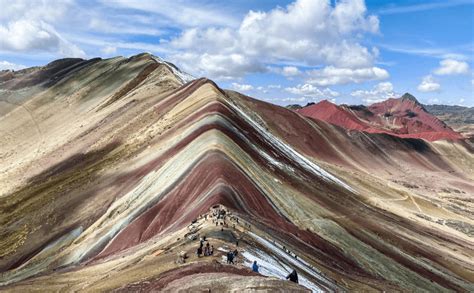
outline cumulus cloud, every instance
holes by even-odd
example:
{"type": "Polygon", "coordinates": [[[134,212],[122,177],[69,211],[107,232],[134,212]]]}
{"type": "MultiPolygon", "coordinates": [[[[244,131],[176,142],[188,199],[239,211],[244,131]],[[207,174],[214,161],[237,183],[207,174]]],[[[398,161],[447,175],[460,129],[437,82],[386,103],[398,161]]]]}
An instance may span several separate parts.
{"type": "Polygon", "coordinates": [[[33,5],[32,0],[17,0],[13,1],[7,0],[0,0],[0,4],[2,8],[0,11],[0,22],[15,20],[13,19],[25,19],[36,20],[40,19],[50,23],[60,19],[68,8],[73,4],[73,0],[49,0],[35,1],[33,5]]]}
{"type": "Polygon", "coordinates": [[[23,19],[17,21],[9,22],[6,26],[0,25],[0,38],[3,42],[0,42],[0,48],[1,50],[18,52],[39,51],[57,52],[63,56],[74,57],[84,57],[85,53],[80,48],[61,37],[59,33],[50,25],[42,21],[28,20],[23,19]]]}
{"type": "Polygon", "coordinates": [[[305,96],[306,97],[319,98],[323,98],[327,99],[332,98],[339,96],[339,93],[328,88],[321,89],[310,84],[300,84],[294,87],[289,87],[285,88],[285,91],[297,95],[305,96]]]}
{"type": "Polygon", "coordinates": [[[242,84],[236,83],[232,83],[232,88],[238,91],[249,91],[254,89],[254,87],[252,85],[248,84],[242,84]]]}
{"type": "Polygon", "coordinates": [[[423,77],[422,82],[418,85],[417,89],[421,92],[435,92],[440,90],[441,89],[441,85],[435,81],[433,77],[430,75],[423,77]]]}
{"type": "Polygon", "coordinates": [[[85,53],[79,47],[65,39],[54,27],[51,23],[60,18],[63,14],[70,1],[48,1],[46,0],[32,6],[31,1],[15,1],[15,3],[0,3],[2,7],[2,12],[0,15],[0,50],[16,52],[49,52],[71,57],[84,57],[85,53]]]}
{"type": "Polygon", "coordinates": [[[190,52],[172,55],[171,60],[181,65],[180,67],[186,71],[192,73],[196,76],[207,76],[222,80],[226,80],[235,79],[241,77],[248,72],[264,72],[265,68],[262,64],[253,61],[253,60],[242,54],[206,54],[208,53],[201,54],[190,52]]]}
{"type": "Polygon", "coordinates": [[[389,82],[381,82],[376,85],[370,90],[358,90],[351,92],[351,96],[359,98],[366,104],[371,104],[383,101],[387,99],[397,97],[393,90],[393,85],[389,82]]]}
{"type": "Polygon", "coordinates": [[[441,61],[440,60],[440,65],[434,72],[435,74],[440,75],[448,75],[467,74],[469,71],[469,66],[467,62],[454,60],[455,59],[445,59],[441,61]]]}
{"type": "Polygon", "coordinates": [[[309,77],[307,80],[308,83],[323,86],[336,85],[352,83],[360,83],[365,81],[374,80],[381,80],[389,78],[389,73],[384,69],[377,67],[371,67],[354,69],[348,68],[340,68],[332,66],[328,66],[321,69],[308,71],[307,73],[309,77]]]}
{"type": "MultiPolygon", "coordinates": [[[[362,35],[379,32],[379,22],[377,16],[367,15],[367,10],[363,0],[347,0],[339,1],[333,6],[330,1],[298,0],[284,8],[279,7],[267,12],[257,11],[251,11],[246,14],[237,29],[221,27],[194,28],[186,30],[178,37],[170,40],[170,46],[179,52],[169,57],[184,67],[194,69],[190,72],[206,73],[215,78],[226,78],[264,70],[263,64],[273,64],[281,62],[296,62],[310,66],[319,66],[324,64],[353,69],[371,66],[378,55],[378,50],[374,48],[367,48],[360,44],[359,39],[362,35]],[[215,69],[217,61],[223,62],[219,71],[215,69]],[[224,58],[232,55],[240,58],[224,58]],[[183,59],[183,53],[188,56],[183,59]]],[[[281,73],[289,76],[297,74],[297,67],[282,68],[281,73]]]]}
{"type": "Polygon", "coordinates": [[[0,61],[0,70],[18,70],[26,68],[26,66],[19,64],[12,63],[7,61],[0,61]]]}

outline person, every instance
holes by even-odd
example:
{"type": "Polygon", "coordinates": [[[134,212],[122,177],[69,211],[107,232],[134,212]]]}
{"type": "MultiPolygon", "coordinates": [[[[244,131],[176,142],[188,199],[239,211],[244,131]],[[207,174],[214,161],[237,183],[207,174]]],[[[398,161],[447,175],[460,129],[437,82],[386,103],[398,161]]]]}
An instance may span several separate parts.
{"type": "Polygon", "coordinates": [[[202,247],[199,247],[197,250],[197,256],[200,257],[201,257],[202,251],[202,247]]]}
{"type": "Polygon", "coordinates": [[[296,270],[293,270],[292,273],[291,273],[285,278],[288,279],[293,282],[298,283],[298,276],[296,270]]]}
{"type": "Polygon", "coordinates": [[[233,258],[234,260],[234,256],[233,252],[229,251],[227,254],[227,264],[234,264],[233,258]]]}
{"type": "Polygon", "coordinates": [[[210,254],[210,246],[208,241],[206,245],[204,248],[204,256],[209,256],[210,254]]]}
{"type": "Polygon", "coordinates": [[[259,272],[259,267],[256,260],[255,262],[254,260],[252,267],[252,271],[253,271],[257,273],[259,272]]]}
{"type": "Polygon", "coordinates": [[[209,252],[211,256],[212,255],[213,255],[214,248],[212,244],[209,252]]]}

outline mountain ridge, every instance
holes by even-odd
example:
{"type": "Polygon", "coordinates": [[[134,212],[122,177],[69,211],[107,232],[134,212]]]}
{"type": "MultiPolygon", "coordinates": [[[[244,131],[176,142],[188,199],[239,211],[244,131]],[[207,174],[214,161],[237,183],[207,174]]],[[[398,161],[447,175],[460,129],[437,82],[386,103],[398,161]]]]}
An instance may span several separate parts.
{"type": "MultiPolygon", "coordinates": [[[[147,55],[135,58],[98,60],[72,71],[55,83],[44,82],[27,88],[30,95],[23,104],[1,116],[0,131],[9,135],[1,147],[0,180],[0,224],[7,229],[0,231],[0,288],[11,291],[46,290],[72,291],[132,290],[136,288],[167,290],[185,281],[187,288],[195,291],[204,285],[213,290],[232,290],[231,284],[216,282],[221,279],[234,279],[240,289],[259,288],[308,291],[377,290],[415,290],[419,289],[468,291],[472,288],[468,268],[473,261],[465,257],[470,251],[471,205],[473,149],[461,141],[433,142],[378,133],[348,132],[325,121],[308,119],[293,111],[220,88],[213,81],[203,78],[185,82],[166,65],[158,64],[147,55]],[[204,235],[214,247],[215,256],[197,257],[195,251],[204,235]],[[283,281],[291,267],[298,270],[300,286],[283,281]],[[225,252],[239,250],[235,266],[225,264],[225,252]],[[249,268],[255,259],[261,266],[261,274],[253,273],[249,268]],[[226,211],[225,226],[215,212],[226,211]],[[449,200],[458,193],[467,199],[449,200]],[[179,256],[182,251],[188,256],[181,264],[179,256]]],[[[24,93],[20,89],[8,91],[7,99],[13,100],[24,93]]]]}

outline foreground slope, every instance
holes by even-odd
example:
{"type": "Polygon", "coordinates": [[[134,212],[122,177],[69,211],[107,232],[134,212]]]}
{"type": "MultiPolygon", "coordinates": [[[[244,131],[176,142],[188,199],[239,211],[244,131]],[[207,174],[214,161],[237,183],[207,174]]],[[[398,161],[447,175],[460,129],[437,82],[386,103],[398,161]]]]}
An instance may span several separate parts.
{"type": "Polygon", "coordinates": [[[5,290],[89,290],[168,290],[185,289],[240,290],[260,288],[303,291],[382,290],[473,291],[473,265],[472,259],[474,166],[472,149],[461,141],[429,143],[423,140],[399,138],[384,134],[346,133],[343,129],[321,121],[311,120],[289,110],[221,89],[205,78],[190,81],[173,66],[146,53],[131,58],[85,61],[61,61],[48,67],[21,72],[2,83],[2,98],[10,107],[1,118],[0,130],[8,138],[2,146],[0,216],[0,283],[5,290]],[[199,243],[190,235],[206,235],[217,251],[213,257],[198,258],[193,254],[199,243]],[[225,209],[230,216],[226,226],[218,226],[209,217],[215,208],[225,209]],[[221,258],[224,250],[240,250],[237,265],[225,265],[221,258]],[[280,280],[293,268],[299,270],[301,286],[280,280]],[[252,273],[248,268],[253,259],[261,263],[261,274],[252,273]],[[190,256],[184,264],[176,264],[176,254],[183,250],[190,256]]]}

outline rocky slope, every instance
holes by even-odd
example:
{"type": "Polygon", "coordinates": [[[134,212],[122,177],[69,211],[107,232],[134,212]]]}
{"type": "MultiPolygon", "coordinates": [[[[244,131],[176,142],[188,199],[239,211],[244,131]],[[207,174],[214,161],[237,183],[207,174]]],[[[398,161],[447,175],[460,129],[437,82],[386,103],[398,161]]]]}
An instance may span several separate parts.
{"type": "Polygon", "coordinates": [[[384,290],[421,291],[474,291],[473,235],[474,151],[461,140],[430,142],[426,140],[398,137],[381,133],[351,132],[323,121],[310,119],[290,110],[250,98],[236,92],[223,90],[208,79],[186,80],[190,77],[162,60],[146,53],[129,58],[81,60],[71,59],[57,61],[42,67],[1,74],[1,101],[8,106],[0,116],[0,132],[4,140],[0,147],[0,289],[7,291],[97,291],[208,290],[353,291],[384,290]],[[215,250],[214,256],[196,257],[195,251],[204,235],[215,250]],[[293,267],[299,272],[300,285],[283,280],[293,267]],[[226,251],[239,250],[236,265],[226,265],[226,251]],[[251,272],[250,265],[255,259],[261,265],[259,274],[251,272]],[[225,221],[214,216],[219,211],[226,211],[225,221]]]}

